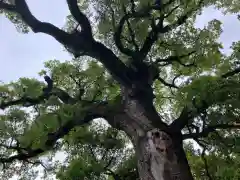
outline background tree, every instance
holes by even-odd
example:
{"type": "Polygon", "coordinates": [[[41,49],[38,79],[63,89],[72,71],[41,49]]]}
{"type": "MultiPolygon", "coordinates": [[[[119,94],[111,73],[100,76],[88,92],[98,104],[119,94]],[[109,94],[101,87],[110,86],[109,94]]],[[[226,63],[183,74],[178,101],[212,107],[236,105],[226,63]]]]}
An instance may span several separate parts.
{"type": "Polygon", "coordinates": [[[1,85],[1,101],[0,108],[5,111],[1,116],[1,153],[0,160],[4,169],[2,176],[6,179],[14,173],[19,173],[23,179],[33,179],[37,174],[31,166],[40,164],[47,171],[57,175],[58,179],[113,179],[170,180],[175,179],[232,178],[239,179],[239,171],[233,171],[240,164],[238,155],[239,149],[239,86],[239,42],[235,42],[232,47],[233,51],[229,57],[221,52],[222,44],[217,41],[222,31],[220,21],[212,20],[204,29],[198,29],[194,27],[196,16],[202,12],[203,8],[212,5],[231,13],[239,12],[240,8],[237,2],[220,0],[212,1],[199,0],[189,1],[162,0],[159,5],[152,1],[116,0],[84,1],[66,0],[70,13],[66,26],[61,29],[49,23],[40,21],[32,14],[24,0],[18,0],[12,1],[0,0],[0,12],[5,14],[22,32],[27,33],[30,29],[36,33],[44,33],[53,37],[67,49],[74,57],[72,61],[61,63],[55,60],[45,62],[45,69],[39,74],[44,76],[45,84],[35,79],[21,78],[19,81],[1,85]],[[202,153],[195,152],[189,144],[183,147],[183,140],[194,139],[203,149],[202,153]],[[67,152],[66,161],[61,166],[60,162],[54,161],[53,157],[57,151],[67,152]],[[91,122],[100,118],[105,119],[111,127],[91,122]],[[232,165],[223,171],[222,166],[232,165]],[[132,150],[129,146],[129,139],[133,146],[132,150]]]}

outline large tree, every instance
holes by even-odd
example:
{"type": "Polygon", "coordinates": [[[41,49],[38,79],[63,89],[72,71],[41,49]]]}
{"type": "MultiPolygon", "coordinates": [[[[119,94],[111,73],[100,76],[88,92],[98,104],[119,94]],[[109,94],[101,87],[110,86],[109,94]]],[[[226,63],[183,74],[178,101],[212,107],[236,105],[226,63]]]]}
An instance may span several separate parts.
{"type": "MultiPolygon", "coordinates": [[[[34,79],[21,78],[18,82],[1,85],[1,101],[0,106],[5,112],[1,117],[1,153],[0,162],[7,167],[17,161],[34,164],[42,162],[31,160],[62,147],[63,143],[80,143],[67,140],[73,131],[79,135],[77,139],[84,137],[85,142],[103,144],[110,135],[110,139],[114,140],[116,132],[107,133],[103,143],[101,136],[90,136],[91,128],[82,129],[78,134],[76,128],[88,124],[95,119],[102,118],[106,120],[112,128],[125,132],[133,145],[135,155],[127,153],[132,158],[136,158],[138,175],[132,173],[132,179],[151,180],[171,180],[176,179],[187,180],[194,179],[183,146],[183,141],[187,139],[193,139],[203,147],[203,153],[207,151],[220,158],[239,158],[233,151],[239,151],[239,105],[240,89],[239,76],[239,41],[232,45],[233,52],[229,57],[221,52],[222,45],[218,40],[222,30],[220,21],[214,20],[202,29],[195,28],[194,24],[198,14],[202,13],[204,7],[214,6],[228,12],[235,13],[240,11],[238,1],[216,0],[188,0],[184,1],[168,0],[157,1],[145,0],[88,0],[66,0],[70,13],[66,27],[61,29],[47,22],[42,22],[33,15],[25,0],[0,0],[0,12],[6,15],[22,32],[27,33],[30,29],[35,33],[44,33],[53,37],[67,49],[74,57],[71,62],[48,61],[45,65],[46,69],[40,73],[45,79],[46,85],[34,79]],[[228,145],[224,152],[222,144],[228,145]],[[211,149],[205,149],[210,145],[211,149]]],[[[84,164],[83,161],[75,161],[72,167],[88,167],[89,162],[84,164]]],[[[117,176],[109,167],[106,173],[116,180],[126,176],[117,176]]],[[[82,151],[92,149],[87,146],[79,146],[69,150],[82,151]]],[[[197,159],[201,156],[194,155],[190,160],[197,159]]],[[[194,177],[198,172],[195,167],[194,177]]],[[[100,169],[106,169],[107,165],[100,169]]],[[[82,177],[81,173],[77,176],[82,177]]]]}

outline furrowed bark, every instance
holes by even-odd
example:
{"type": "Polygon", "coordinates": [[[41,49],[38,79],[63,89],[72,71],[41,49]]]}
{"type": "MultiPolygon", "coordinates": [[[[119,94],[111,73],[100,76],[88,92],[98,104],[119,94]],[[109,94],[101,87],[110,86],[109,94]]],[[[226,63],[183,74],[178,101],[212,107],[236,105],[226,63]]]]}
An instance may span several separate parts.
{"type": "MultiPolygon", "coordinates": [[[[180,131],[174,131],[167,126],[166,124],[162,122],[157,113],[146,107],[143,102],[136,99],[130,92],[125,89],[122,89],[124,95],[123,96],[124,111],[129,119],[125,121],[126,127],[125,125],[123,129],[128,135],[133,142],[138,162],[138,168],[139,176],[141,180],[173,180],[177,179],[182,180],[193,180],[193,179],[184,150],[182,144],[182,135],[180,131]],[[134,129],[130,132],[129,129],[134,129]]],[[[151,106],[151,102],[147,101],[145,103],[149,102],[148,106],[151,106]]]]}
{"type": "Polygon", "coordinates": [[[138,162],[138,167],[140,178],[142,180],[193,180],[193,178],[186,157],[185,153],[182,146],[182,141],[177,141],[180,139],[170,137],[169,135],[162,131],[158,129],[154,129],[147,132],[147,136],[139,138],[136,148],[135,146],[138,162]]]}

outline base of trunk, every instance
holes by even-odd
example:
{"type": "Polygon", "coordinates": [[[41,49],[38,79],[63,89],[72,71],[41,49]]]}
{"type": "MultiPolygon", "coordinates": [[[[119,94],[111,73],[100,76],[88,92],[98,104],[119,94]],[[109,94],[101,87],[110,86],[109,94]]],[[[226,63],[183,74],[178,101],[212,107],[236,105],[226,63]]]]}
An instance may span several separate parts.
{"type": "Polygon", "coordinates": [[[138,167],[139,175],[141,180],[193,180],[193,178],[188,165],[185,154],[182,147],[182,144],[174,144],[170,136],[164,132],[157,129],[155,129],[148,132],[147,133],[146,137],[140,137],[136,145],[136,153],[138,160],[138,167]]]}

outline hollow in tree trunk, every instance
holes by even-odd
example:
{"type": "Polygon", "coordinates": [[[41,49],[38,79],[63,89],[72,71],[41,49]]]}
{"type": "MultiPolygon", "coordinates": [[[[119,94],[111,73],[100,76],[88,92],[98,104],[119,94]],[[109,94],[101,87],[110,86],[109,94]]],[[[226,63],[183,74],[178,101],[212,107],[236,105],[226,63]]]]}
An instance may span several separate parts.
{"type": "MultiPolygon", "coordinates": [[[[161,122],[157,112],[154,107],[150,102],[149,105],[147,100],[143,101],[140,97],[136,98],[130,94],[126,93],[122,93],[124,108],[125,106],[125,112],[129,118],[125,120],[127,121],[124,130],[129,136],[132,140],[136,152],[139,176],[140,180],[193,180],[190,168],[183,148],[183,144],[182,135],[180,130],[176,131],[169,126],[161,122]],[[131,129],[132,131],[128,130],[131,129]]],[[[143,98],[148,97],[146,96],[142,96],[143,98]]]]}

